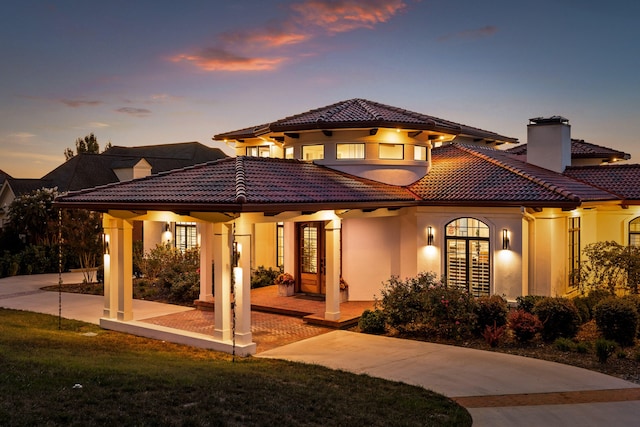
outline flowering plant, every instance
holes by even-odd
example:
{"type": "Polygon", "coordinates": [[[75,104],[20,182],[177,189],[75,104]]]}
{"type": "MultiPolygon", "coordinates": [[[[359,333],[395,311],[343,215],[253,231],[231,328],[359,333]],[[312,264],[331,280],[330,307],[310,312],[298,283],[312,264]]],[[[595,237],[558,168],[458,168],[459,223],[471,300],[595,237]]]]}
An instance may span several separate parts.
{"type": "Polygon", "coordinates": [[[293,276],[291,274],[287,273],[282,273],[278,275],[274,281],[275,285],[292,286],[296,285],[295,284],[295,280],[293,276]]]}

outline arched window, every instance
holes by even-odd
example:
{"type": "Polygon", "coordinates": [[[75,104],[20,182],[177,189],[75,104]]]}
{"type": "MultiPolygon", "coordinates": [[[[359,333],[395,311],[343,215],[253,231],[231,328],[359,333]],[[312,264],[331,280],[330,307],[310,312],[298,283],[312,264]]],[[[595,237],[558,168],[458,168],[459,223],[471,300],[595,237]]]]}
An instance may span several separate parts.
{"type": "Polygon", "coordinates": [[[445,272],[448,285],[468,290],[473,296],[490,295],[490,237],[489,228],[485,223],[473,218],[460,218],[446,224],[446,259],[445,272]]]}
{"type": "Polygon", "coordinates": [[[629,222],[629,246],[633,246],[640,247],[640,217],[638,217],[629,222]]]}

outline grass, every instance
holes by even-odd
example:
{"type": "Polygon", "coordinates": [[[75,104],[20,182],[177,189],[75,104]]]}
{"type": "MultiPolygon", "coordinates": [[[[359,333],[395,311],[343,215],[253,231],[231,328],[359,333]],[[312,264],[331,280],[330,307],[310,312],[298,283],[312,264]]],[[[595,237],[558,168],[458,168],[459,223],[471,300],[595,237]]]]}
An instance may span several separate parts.
{"type": "Polygon", "coordinates": [[[167,343],[104,330],[94,325],[64,319],[59,330],[57,317],[0,308],[0,425],[72,425],[141,425],[286,426],[367,425],[371,426],[416,425],[470,426],[471,419],[467,411],[445,397],[415,386],[315,366],[269,359],[247,358],[233,360],[226,354],[167,343]]]}

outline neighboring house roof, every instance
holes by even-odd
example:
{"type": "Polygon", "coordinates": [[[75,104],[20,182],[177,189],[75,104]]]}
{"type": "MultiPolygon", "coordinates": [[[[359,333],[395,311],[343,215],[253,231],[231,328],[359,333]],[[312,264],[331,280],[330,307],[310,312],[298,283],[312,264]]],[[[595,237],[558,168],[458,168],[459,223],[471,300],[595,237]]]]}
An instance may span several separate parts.
{"type": "Polygon", "coordinates": [[[568,167],[564,173],[565,175],[597,187],[605,189],[625,200],[640,201],[640,187],[639,183],[640,171],[640,165],[636,164],[614,164],[616,165],[596,166],[568,167]]]}
{"type": "Polygon", "coordinates": [[[568,177],[515,159],[505,151],[482,147],[462,145],[456,143],[432,149],[432,167],[427,175],[408,187],[428,204],[436,205],[443,204],[455,205],[476,204],[498,206],[552,206],[575,207],[582,202],[593,201],[616,200],[616,196],[608,192],[568,177]]]}
{"type": "MultiPolygon", "coordinates": [[[[618,160],[626,160],[630,159],[630,154],[606,147],[601,146],[587,142],[581,139],[571,139],[571,157],[575,159],[601,158],[609,161],[618,160]]],[[[522,145],[505,150],[508,153],[519,156],[526,156],[527,152],[527,144],[520,144],[522,145]]]]}
{"type": "Polygon", "coordinates": [[[202,163],[227,157],[221,150],[207,147],[197,142],[133,147],[112,147],[100,154],[81,153],[73,157],[43,177],[56,185],[61,192],[72,191],[104,185],[109,183],[118,182],[118,178],[113,169],[125,167],[132,167],[143,158],[152,166],[152,174],[202,163]]]}
{"type": "Polygon", "coordinates": [[[0,171],[0,183],[4,182],[4,180],[8,178],[13,178],[10,175],[1,170],[0,171]]]}
{"type": "Polygon", "coordinates": [[[52,188],[56,186],[50,181],[43,179],[10,178],[7,178],[7,183],[10,187],[16,197],[44,188],[52,188]]]}
{"type": "Polygon", "coordinates": [[[416,197],[407,189],[349,175],[325,167],[302,161],[240,156],[236,158],[229,158],[159,174],[139,179],[71,193],[56,199],[58,204],[65,207],[80,206],[96,210],[109,209],[151,209],[185,211],[262,212],[281,212],[287,210],[310,210],[352,208],[402,207],[415,203],[416,197]]]}
{"type": "Polygon", "coordinates": [[[363,99],[356,98],[344,101],[291,116],[269,123],[239,130],[220,134],[214,136],[215,140],[252,138],[269,133],[292,132],[308,130],[327,129],[372,128],[378,127],[395,128],[404,128],[416,130],[428,130],[445,133],[506,142],[517,143],[517,139],[504,136],[477,128],[441,119],[431,116],[363,99]]]}

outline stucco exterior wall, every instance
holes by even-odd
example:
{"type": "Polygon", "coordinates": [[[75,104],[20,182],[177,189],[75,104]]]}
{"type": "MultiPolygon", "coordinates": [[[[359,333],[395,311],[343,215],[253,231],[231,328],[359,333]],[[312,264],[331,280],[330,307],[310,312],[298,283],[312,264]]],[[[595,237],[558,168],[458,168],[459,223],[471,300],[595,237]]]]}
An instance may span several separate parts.
{"type": "Polygon", "coordinates": [[[415,216],[410,212],[398,216],[374,218],[361,218],[345,219],[342,224],[342,275],[349,285],[349,299],[353,301],[364,300],[371,300],[380,296],[380,290],[383,282],[387,280],[392,276],[406,277],[416,274],[416,255],[417,251],[416,242],[415,216]]]}
{"type": "Polygon", "coordinates": [[[264,266],[266,268],[277,268],[276,251],[277,240],[276,237],[276,223],[259,223],[255,225],[255,245],[253,245],[255,249],[255,254],[252,269],[255,269],[260,266],[264,266]]]}

